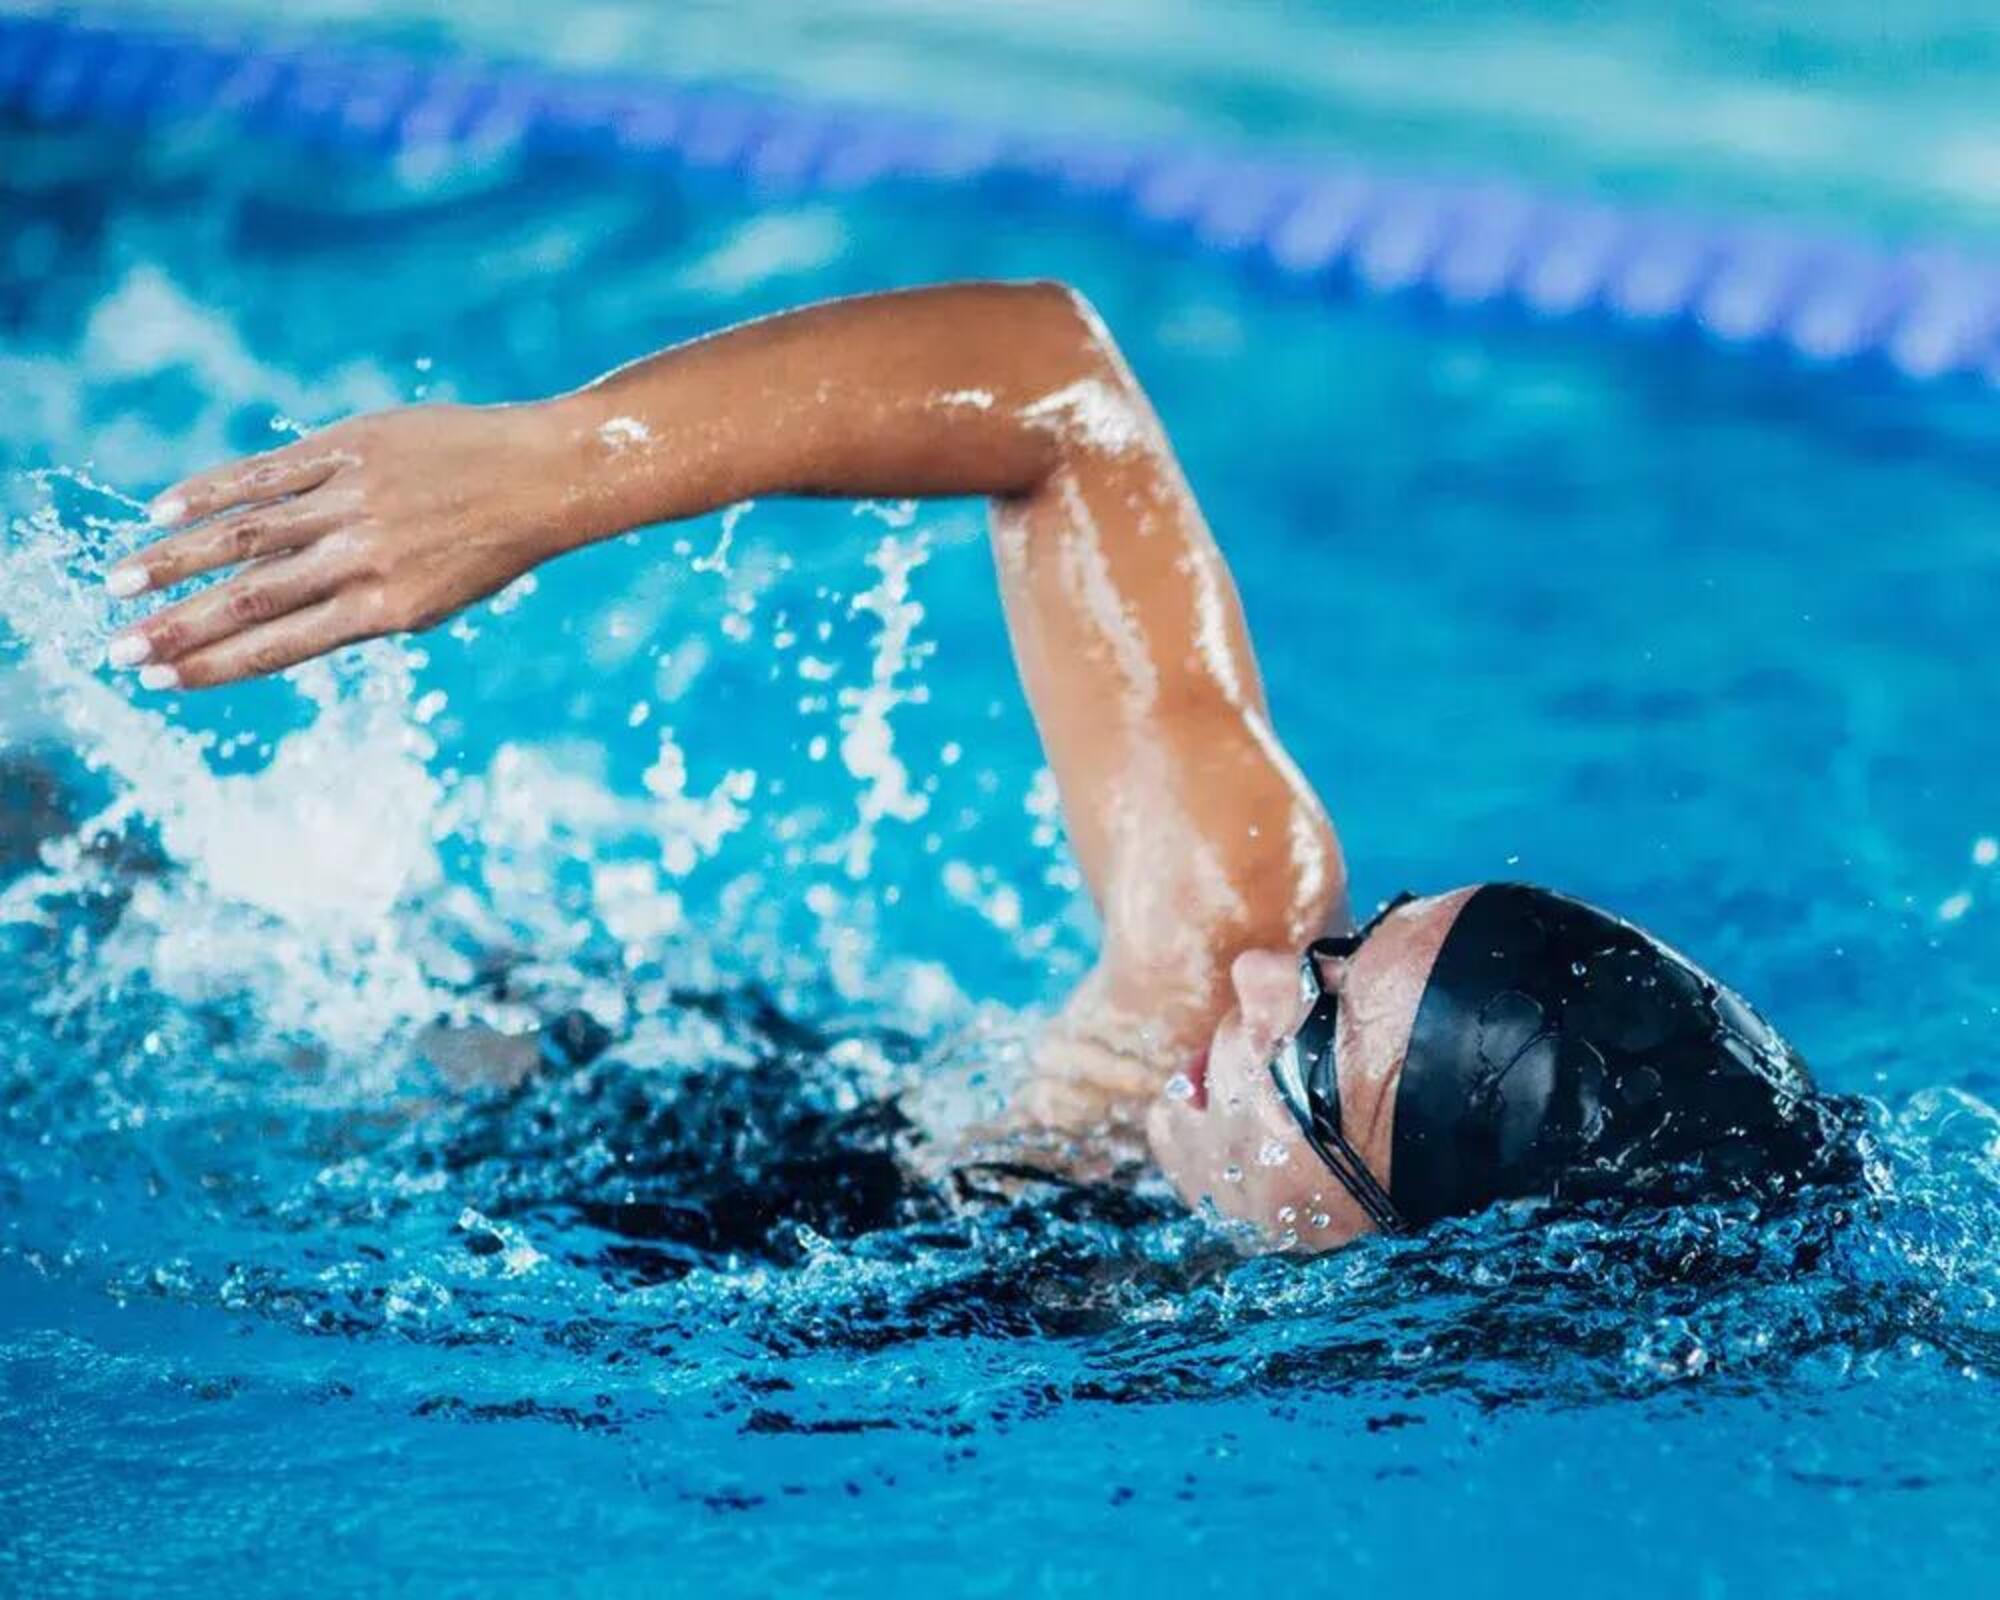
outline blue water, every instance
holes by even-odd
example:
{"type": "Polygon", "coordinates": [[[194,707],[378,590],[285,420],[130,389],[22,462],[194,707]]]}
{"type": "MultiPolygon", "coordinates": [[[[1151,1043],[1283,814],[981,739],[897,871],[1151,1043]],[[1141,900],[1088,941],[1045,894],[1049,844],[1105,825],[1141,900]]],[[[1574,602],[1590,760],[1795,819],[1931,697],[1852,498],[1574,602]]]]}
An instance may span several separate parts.
{"type": "Polygon", "coordinates": [[[0,1587],[13,1592],[673,1592],[1228,1593],[1295,1580],[1506,1594],[1559,1582],[1632,1594],[1969,1594],[1991,1583],[2000,1339],[2000,1077],[1995,1068],[2000,738],[1986,665],[2000,603],[1992,403],[1629,339],[1306,299],[1055,213],[892,197],[756,209],[727,186],[586,167],[394,172],[181,135],[152,142],[0,128],[0,458],[9,524],[0,560],[0,1587]],[[1061,275],[1092,295],[1152,391],[1238,572],[1281,730],[1338,815],[1362,899],[1504,875],[1549,881],[1620,906],[1730,976],[1798,1040],[1827,1086],[1869,1096],[1885,1159],[1872,1192],[1769,1218],[1722,1210],[1557,1224],[1504,1216],[1311,1262],[1247,1261],[1163,1194],[1047,1196],[963,1211],[917,1196],[895,1217],[869,1197],[870,1159],[989,1107],[1034,1016],[1086,962],[1091,940],[1011,675],[977,507],[761,507],[589,551],[409,650],[382,646],[289,685],[162,703],[95,668],[108,618],[91,579],[137,539],[131,501],[201,462],[396,399],[541,394],[669,340],[813,296],[966,274],[1061,275]],[[518,1037],[576,1007],[612,1029],[608,1056],[506,1095],[452,1086],[431,1022],[518,1037]],[[891,775],[842,763],[841,721],[881,715],[922,815],[870,819],[891,775]],[[773,1151],[838,1176],[768,1216],[773,1151]]]}

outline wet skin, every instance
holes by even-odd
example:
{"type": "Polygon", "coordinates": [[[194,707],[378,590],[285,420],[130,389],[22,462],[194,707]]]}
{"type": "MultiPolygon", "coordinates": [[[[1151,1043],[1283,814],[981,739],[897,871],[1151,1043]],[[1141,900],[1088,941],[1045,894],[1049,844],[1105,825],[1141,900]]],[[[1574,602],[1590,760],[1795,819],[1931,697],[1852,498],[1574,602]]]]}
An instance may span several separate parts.
{"type": "MultiPolygon", "coordinates": [[[[1217,1021],[1191,1097],[1161,1096],[1147,1120],[1153,1155],[1189,1200],[1205,1200],[1226,1214],[1252,1222],[1282,1243],[1313,1250],[1346,1241],[1374,1227],[1356,1201],[1332,1178],[1300,1134],[1268,1071],[1271,1058],[1304,1020],[1312,1004],[1300,994],[1298,953],[1256,948],[1236,955],[1229,972],[1235,1002],[1217,1021]]],[[[1343,1132],[1386,1188],[1391,1179],[1395,1097],[1418,1006],[1438,953],[1473,887],[1410,902],[1387,915],[1351,958],[1320,960],[1321,981],[1340,996],[1336,1049],[1343,1132]]]]}
{"type": "MultiPolygon", "coordinates": [[[[1272,1244],[1320,1249],[1366,1230],[1365,1218],[1322,1168],[1278,1101],[1264,1063],[1299,1018],[1297,953],[1313,936],[1350,927],[1346,867],[1328,815],[1275,734],[1232,577],[1154,414],[1100,321],[1074,293],[1050,284],[962,284],[833,302],[748,324],[651,357],[556,399],[512,406],[411,408],[348,420],[283,449],[200,473],[162,494],[152,511],[165,536],[108,575],[114,594],[161,593],[204,573],[228,579],[160,611],[113,640],[108,655],[154,689],[206,689],[280,671],[350,642],[431,627],[540,564],[591,542],[759,497],[989,497],[995,562],[1018,667],[1060,795],[1071,842],[1105,929],[1099,962],[1046,1028],[1010,1119],[1013,1133],[1057,1144],[1080,1164],[1141,1136],[1184,1197],[1249,1222],[1272,1244]],[[1171,1092],[1196,1077],[1204,1093],[1171,1092]]],[[[1397,1075],[1425,977],[1468,890],[1398,909],[1330,980],[1342,993],[1340,1054],[1343,1125],[1386,1185],[1397,1075]]]]}

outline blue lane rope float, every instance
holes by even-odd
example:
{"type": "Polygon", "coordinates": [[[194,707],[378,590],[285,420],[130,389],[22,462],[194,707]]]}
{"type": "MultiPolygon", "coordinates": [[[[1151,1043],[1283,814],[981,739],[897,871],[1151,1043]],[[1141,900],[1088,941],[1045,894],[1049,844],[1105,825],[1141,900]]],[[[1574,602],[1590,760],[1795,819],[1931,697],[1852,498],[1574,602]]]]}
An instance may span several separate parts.
{"type": "Polygon", "coordinates": [[[1275,160],[1089,138],[1032,137],[936,117],[796,101],[744,90],[559,74],[528,66],[433,58],[309,42],[287,45],[89,24],[53,17],[0,17],[0,111],[42,123],[101,122],[132,126],[221,117],[259,132],[332,147],[389,153],[413,149],[469,154],[520,150],[577,153],[731,173],[764,192],[839,193],[879,184],[986,185],[1090,205],[1126,223],[1246,261],[1285,280],[1369,295],[1425,294],[1451,309],[1504,308],[1549,320],[1593,315],[1632,325],[1691,328],[1728,345],[1779,347],[1823,366],[1874,358],[1912,380],[1960,379],[2000,388],[2000,262],[1942,245],[1896,249],[1784,229],[1568,199],[1505,183],[1448,183],[1387,174],[1332,160],[1275,160]]]}

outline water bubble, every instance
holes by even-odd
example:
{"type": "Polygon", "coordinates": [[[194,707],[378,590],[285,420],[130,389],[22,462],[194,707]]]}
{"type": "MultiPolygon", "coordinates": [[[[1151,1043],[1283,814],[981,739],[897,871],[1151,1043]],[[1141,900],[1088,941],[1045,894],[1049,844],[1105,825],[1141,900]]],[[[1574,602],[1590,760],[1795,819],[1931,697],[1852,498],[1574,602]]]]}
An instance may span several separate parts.
{"type": "Polygon", "coordinates": [[[1240,1185],[1244,1180],[1245,1175],[1242,1167],[1234,1162],[1224,1167],[1221,1174],[1224,1181],[1232,1185],[1240,1185]]]}
{"type": "Polygon", "coordinates": [[[1288,1161],[1290,1154],[1288,1147],[1281,1141],[1276,1139],[1268,1139],[1260,1146],[1257,1156],[1257,1161],[1260,1166],[1267,1168],[1275,1168],[1283,1165],[1288,1161]]]}
{"type": "Polygon", "coordinates": [[[1978,839],[1974,847],[1973,854],[1974,864],[1983,867],[1989,867],[2000,861],[2000,838],[1989,836],[1978,839]]]}
{"type": "Polygon", "coordinates": [[[540,585],[540,578],[531,571],[512,581],[488,602],[488,608],[494,615],[505,615],[515,610],[527,599],[536,593],[540,585]]]}
{"type": "Polygon", "coordinates": [[[1177,1073],[1168,1079],[1163,1087],[1163,1093],[1168,1100],[1178,1102],[1191,1101],[1196,1090],[1191,1078],[1186,1073],[1177,1073]]]}
{"type": "Polygon", "coordinates": [[[718,539],[714,548],[705,556],[694,558],[690,564],[692,571],[727,576],[731,573],[729,558],[737,526],[755,503],[746,501],[731,506],[722,513],[718,539]]]}

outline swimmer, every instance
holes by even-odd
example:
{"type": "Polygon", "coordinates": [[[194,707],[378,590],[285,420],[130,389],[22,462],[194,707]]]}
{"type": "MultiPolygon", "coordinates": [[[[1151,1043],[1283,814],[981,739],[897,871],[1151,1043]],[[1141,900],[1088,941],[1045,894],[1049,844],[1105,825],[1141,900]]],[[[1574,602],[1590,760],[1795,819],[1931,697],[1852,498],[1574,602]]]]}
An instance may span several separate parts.
{"type": "Polygon", "coordinates": [[[1740,999],[1673,950],[1611,914],[1545,889],[1491,883],[1398,900],[1355,930],[1345,862],[1330,817],[1277,736],[1231,574],[1152,409],[1099,319],[1078,295],[1054,284],[971,283],[846,299],[760,320],[654,355],[565,396],[506,406],[425,406],[354,418],[286,447],[190,477],[153,502],[164,537],[107,575],[113,595],[164,594],[203,574],[228,576],[115,637],[108,658],[155,689],[208,689],[280,671],[354,641],[430,628],[545,562],[595,541],[770,496],[990,499],[994,560],[1018,666],[1104,936],[1097,965],[1044,1028],[1009,1121],[1085,1154],[1142,1145],[1186,1201],[1244,1221],[1274,1248],[1323,1250],[1372,1231],[1404,1233],[1505,1200],[1779,1195],[1824,1173],[1841,1121],[1792,1048],[1740,999]]]}

